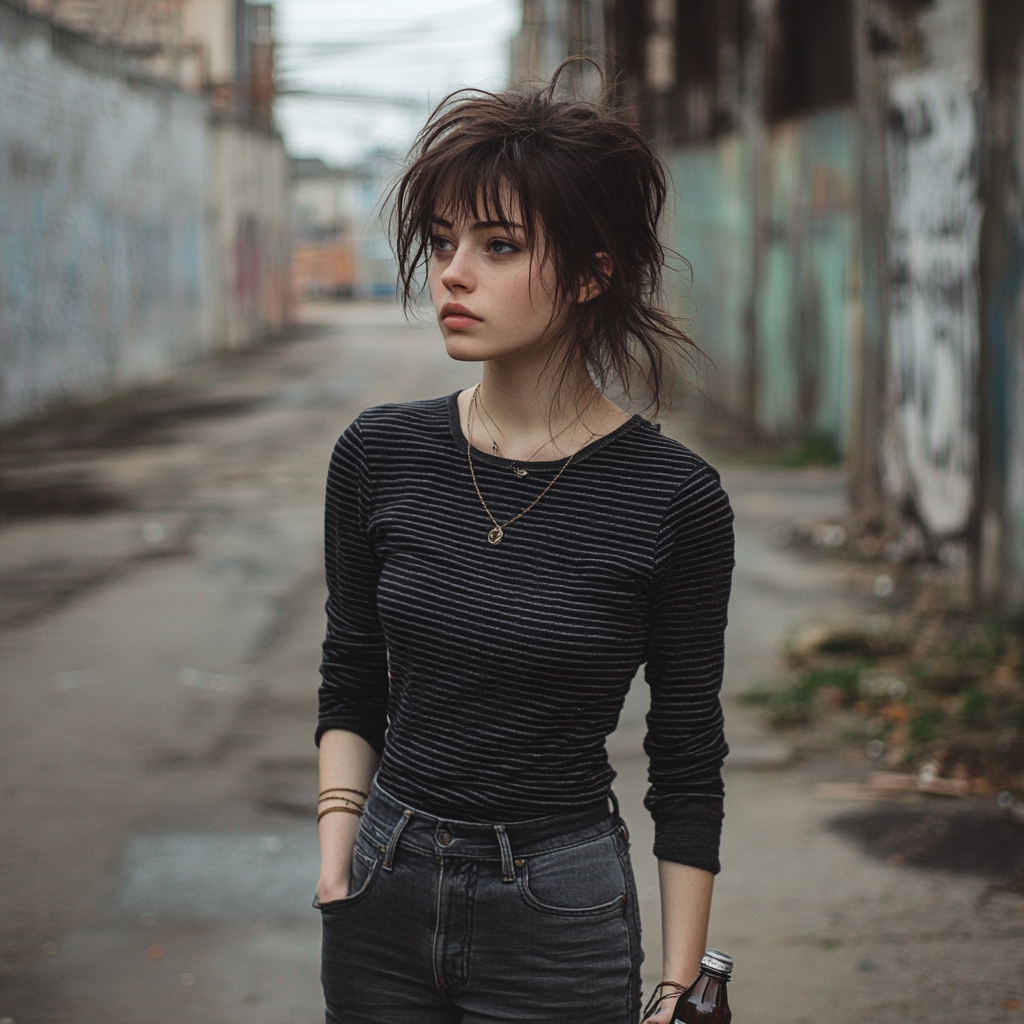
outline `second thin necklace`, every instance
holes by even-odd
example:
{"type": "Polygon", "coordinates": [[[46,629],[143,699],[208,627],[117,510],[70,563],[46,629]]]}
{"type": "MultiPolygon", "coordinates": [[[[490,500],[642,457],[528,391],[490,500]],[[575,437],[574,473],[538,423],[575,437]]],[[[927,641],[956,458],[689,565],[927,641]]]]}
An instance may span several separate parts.
{"type": "Polygon", "coordinates": [[[488,541],[493,545],[500,544],[504,536],[504,529],[530,512],[550,490],[568,467],[575,455],[570,455],[555,476],[533,502],[516,515],[503,523],[499,523],[490,510],[483,496],[476,476],[472,458],[472,427],[477,405],[477,398],[480,387],[478,383],[472,394],[467,415],[467,458],[469,469],[476,493],[485,512],[493,525],[487,536],[488,541]]]}

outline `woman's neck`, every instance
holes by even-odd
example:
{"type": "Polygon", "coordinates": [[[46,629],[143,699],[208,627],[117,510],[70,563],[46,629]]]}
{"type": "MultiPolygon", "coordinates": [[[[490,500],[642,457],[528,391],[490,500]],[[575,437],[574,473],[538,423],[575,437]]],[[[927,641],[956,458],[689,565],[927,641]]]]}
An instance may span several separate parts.
{"type": "MultiPolygon", "coordinates": [[[[566,457],[596,438],[618,428],[629,417],[596,389],[585,367],[564,376],[555,359],[545,366],[522,362],[515,364],[495,360],[484,364],[472,429],[472,444],[480,450],[492,451],[494,445],[505,458],[518,461],[548,461],[566,457]]],[[[459,402],[464,431],[469,432],[468,414],[474,388],[460,394],[459,402]]]]}

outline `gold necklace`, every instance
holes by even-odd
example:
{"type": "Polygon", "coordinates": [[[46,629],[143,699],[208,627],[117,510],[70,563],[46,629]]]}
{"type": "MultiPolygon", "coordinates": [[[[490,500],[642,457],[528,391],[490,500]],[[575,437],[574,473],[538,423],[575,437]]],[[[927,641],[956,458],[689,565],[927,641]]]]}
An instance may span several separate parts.
{"type": "MultiPolygon", "coordinates": [[[[492,454],[503,459],[510,464],[511,471],[519,478],[524,478],[528,475],[528,471],[519,461],[506,458],[503,454],[496,440],[490,431],[484,416],[491,419],[499,433],[503,433],[480,401],[476,400],[476,393],[479,389],[479,384],[474,392],[474,400],[478,409],[480,421],[491,442],[492,454]]],[[[575,425],[574,422],[570,422],[557,434],[552,436],[544,442],[530,455],[523,461],[531,462],[538,453],[549,444],[553,443],[575,425]]],[[[584,444],[597,435],[595,431],[590,431],[584,444]]]]}
{"type": "Polygon", "coordinates": [[[495,546],[501,543],[504,535],[504,529],[530,512],[555,484],[568,467],[575,455],[570,455],[555,476],[533,502],[519,513],[503,523],[499,523],[490,510],[483,496],[476,477],[472,459],[472,426],[476,408],[477,396],[480,385],[478,384],[471,398],[467,418],[467,460],[475,490],[483,508],[493,525],[488,534],[488,541],[495,546]]]}

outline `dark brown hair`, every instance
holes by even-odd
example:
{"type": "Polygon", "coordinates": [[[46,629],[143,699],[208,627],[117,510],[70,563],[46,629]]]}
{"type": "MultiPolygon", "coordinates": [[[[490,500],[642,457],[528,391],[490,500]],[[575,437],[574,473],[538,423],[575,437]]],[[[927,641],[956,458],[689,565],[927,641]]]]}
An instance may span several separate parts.
{"type": "Polygon", "coordinates": [[[666,174],[655,152],[639,131],[605,104],[557,99],[554,90],[561,67],[548,87],[500,94],[465,89],[449,96],[435,109],[413,145],[410,162],[391,192],[391,226],[399,270],[400,290],[405,308],[420,290],[419,273],[429,257],[434,218],[442,211],[479,219],[478,205],[483,204],[483,218],[509,224],[509,197],[515,200],[531,252],[537,255],[536,240],[542,234],[547,246],[541,256],[552,263],[556,280],[555,307],[567,316],[561,348],[562,378],[583,364],[602,391],[616,380],[630,397],[639,383],[654,410],[666,403],[671,390],[673,353],[694,354],[696,348],[674,318],[662,308],[661,278],[667,252],[657,233],[667,194],[666,174]],[[576,302],[581,287],[591,280],[601,285],[600,294],[586,302],[576,302]]]}

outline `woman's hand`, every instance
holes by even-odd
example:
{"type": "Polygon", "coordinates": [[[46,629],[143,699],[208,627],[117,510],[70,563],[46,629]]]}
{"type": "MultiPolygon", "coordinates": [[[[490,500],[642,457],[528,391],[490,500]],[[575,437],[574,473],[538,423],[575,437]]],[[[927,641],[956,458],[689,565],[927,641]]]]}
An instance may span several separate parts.
{"type": "Polygon", "coordinates": [[[317,899],[319,904],[324,904],[343,899],[348,895],[348,886],[344,884],[340,884],[332,880],[321,878],[317,886],[317,899]]]}
{"type": "Polygon", "coordinates": [[[671,1024],[672,1014],[676,1003],[679,997],[679,993],[671,993],[662,997],[655,1010],[648,1017],[644,1018],[643,1024],[671,1024]]]}
{"type": "MultiPolygon", "coordinates": [[[[320,856],[320,876],[317,887],[317,900],[322,904],[345,898],[349,892],[353,851],[359,829],[360,817],[353,812],[324,813],[319,822],[320,856]]],[[[368,792],[378,763],[377,755],[361,736],[342,730],[328,730],[321,739],[320,752],[320,791],[338,787],[347,792],[368,792]]]]}
{"type": "Polygon", "coordinates": [[[320,876],[317,888],[318,902],[325,903],[341,899],[348,895],[351,877],[353,851],[357,837],[360,820],[357,815],[345,813],[325,814],[319,824],[320,854],[320,876]]]}
{"type": "Polygon", "coordinates": [[[680,997],[685,990],[682,985],[674,982],[661,982],[656,993],[658,1000],[652,1007],[650,1003],[644,1009],[648,1011],[642,1019],[642,1024],[671,1024],[672,1017],[675,1006],[680,997]]]}

